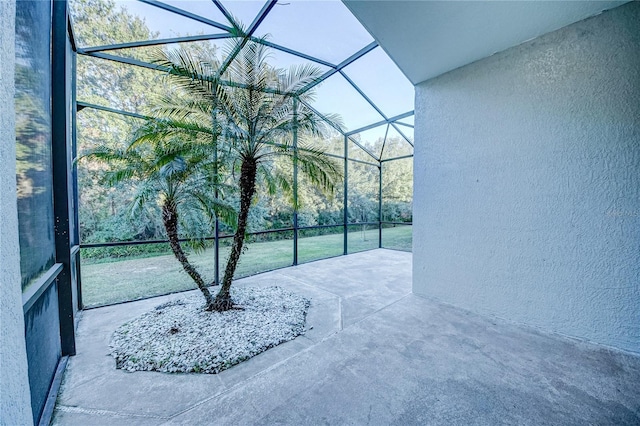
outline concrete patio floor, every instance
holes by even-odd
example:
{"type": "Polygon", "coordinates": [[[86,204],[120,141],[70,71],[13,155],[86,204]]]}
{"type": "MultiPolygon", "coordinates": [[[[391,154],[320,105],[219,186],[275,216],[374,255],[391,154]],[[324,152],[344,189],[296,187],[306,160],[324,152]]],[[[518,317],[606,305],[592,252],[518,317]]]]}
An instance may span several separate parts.
{"type": "Polygon", "coordinates": [[[239,280],[236,285],[268,286],[279,285],[312,299],[305,334],[216,375],[145,372],[128,373],[116,369],[108,345],[111,333],[121,324],[167,300],[182,297],[173,295],[82,312],[77,333],[77,355],[69,360],[52,422],[57,425],[288,424],[302,425],[385,424],[530,424],[535,425],[640,424],[640,357],[541,332],[496,319],[483,317],[411,294],[411,254],[381,249],[292,267],[239,280]]]}

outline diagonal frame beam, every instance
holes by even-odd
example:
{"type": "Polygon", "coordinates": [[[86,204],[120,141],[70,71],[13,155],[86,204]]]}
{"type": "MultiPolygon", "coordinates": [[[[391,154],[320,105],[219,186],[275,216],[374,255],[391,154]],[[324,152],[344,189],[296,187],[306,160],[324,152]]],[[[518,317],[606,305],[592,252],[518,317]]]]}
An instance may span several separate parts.
{"type": "Polygon", "coordinates": [[[112,108],[91,103],[80,101],[76,102],[77,107],[77,111],[80,111],[86,108],[92,109],[99,110],[112,113],[131,117],[146,120],[152,119],[152,117],[136,113],[126,111],[112,108]]]}
{"type": "MultiPolygon", "coordinates": [[[[400,114],[378,122],[350,131],[345,134],[349,135],[355,134],[386,124],[392,124],[401,119],[414,115],[414,110],[408,112],[400,114]]],[[[412,127],[414,126],[409,126],[412,127]]]]}
{"type": "Polygon", "coordinates": [[[395,122],[392,122],[391,125],[405,140],[413,149],[414,145],[411,141],[400,129],[395,122]]]}
{"type": "Polygon", "coordinates": [[[210,34],[159,39],[123,43],[95,46],[77,49],[77,52],[82,54],[132,48],[153,46],[185,42],[202,41],[220,39],[227,39],[232,37],[232,35],[227,33],[217,33],[215,34],[210,34]]]}
{"type": "MultiPolygon", "coordinates": [[[[272,8],[277,4],[277,0],[269,0],[263,7],[250,26],[243,38],[242,42],[237,45],[218,70],[217,75],[218,78],[222,76],[231,63],[250,39],[253,34],[272,8]]],[[[232,23],[236,24],[232,19],[232,23]]]]}
{"type": "Polygon", "coordinates": [[[385,121],[389,119],[377,106],[359,87],[342,69],[339,72],[347,81],[365,100],[380,116],[382,116],[385,121]]]}
{"type": "Polygon", "coordinates": [[[234,30],[232,28],[212,20],[205,18],[201,16],[176,7],[154,0],[139,0],[140,2],[171,12],[178,14],[184,17],[189,18],[194,20],[223,30],[228,32],[232,32],[234,30]]]}
{"type": "Polygon", "coordinates": [[[298,91],[296,95],[301,95],[323,81],[330,77],[369,52],[377,47],[378,47],[378,43],[374,41],[349,57],[339,64],[334,67],[334,69],[328,71],[316,80],[310,83],[298,91]]]}
{"type": "Polygon", "coordinates": [[[414,128],[414,126],[406,123],[400,122],[396,122],[396,124],[406,127],[410,128],[414,128]]]}
{"type": "Polygon", "coordinates": [[[235,24],[235,20],[231,14],[229,12],[219,0],[211,0],[214,4],[221,12],[230,23],[235,24]]]}
{"type": "MultiPolygon", "coordinates": [[[[413,147],[413,144],[405,134],[396,126],[394,122],[389,119],[377,106],[359,87],[343,70],[339,70],[340,73],[349,83],[365,100],[372,107],[383,117],[383,121],[389,124],[401,135],[403,139],[413,147]]],[[[351,135],[358,132],[350,132],[351,135]]],[[[371,126],[371,128],[376,126],[371,126]]]]}
{"type": "MultiPolygon", "coordinates": [[[[122,57],[100,52],[88,53],[79,53],[85,56],[112,61],[125,64],[132,65],[151,70],[166,73],[172,73],[169,68],[157,65],[131,58],[122,57]]],[[[250,87],[243,84],[221,79],[220,84],[226,86],[246,89],[250,87]]],[[[282,93],[274,89],[265,88],[265,92],[288,96],[295,96],[291,93],[282,93]]]]}

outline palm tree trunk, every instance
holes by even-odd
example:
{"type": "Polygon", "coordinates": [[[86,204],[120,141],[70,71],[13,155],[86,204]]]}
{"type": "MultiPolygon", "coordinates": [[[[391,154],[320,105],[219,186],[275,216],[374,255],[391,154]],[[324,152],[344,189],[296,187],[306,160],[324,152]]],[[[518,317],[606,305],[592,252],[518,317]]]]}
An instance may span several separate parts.
{"type": "Polygon", "coordinates": [[[237,227],[234,237],[230,255],[226,266],[221,288],[209,310],[224,311],[231,309],[234,306],[230,296],[230,289],[237,265],[239,259],[242,252],[247,225],[247,221],[252,199],[255,193],[257,166],[255,159],[244,159],[241,166],[240,183],[240,208],[237,227]]]}
{"type": "Polygon", "coordinates": [[[194,266],[190,264],[186,255],[182,249],[179,240],[177,228],[178,224],[178,216],[175,202],[166,199],[162,207],[162,219],[167,233],[171,248],[175,256],[180,262],[187,273],[195,282],[205,298],[207,307],[211,306],[213,302],[213,298],[203,279],[194,266]]]}

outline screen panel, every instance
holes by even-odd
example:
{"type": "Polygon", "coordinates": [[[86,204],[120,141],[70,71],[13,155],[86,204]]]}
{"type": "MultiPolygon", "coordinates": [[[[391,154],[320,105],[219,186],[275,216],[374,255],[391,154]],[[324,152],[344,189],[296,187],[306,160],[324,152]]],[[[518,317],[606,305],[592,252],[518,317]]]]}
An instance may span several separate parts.
{"type": "Polygon", "coordinates": [[[339,226],[322,228],[303,229],[299,230],[298,251],[298,262],[301,263],[342,255],[344,247],[344,229],[342,225],[339,226]]]}
{"type": "Polygon", "coordinates": [[[405,158],[403,159],[393,160],[384,162],[382,166],[382,220],[389,222],[401,222],[412,223],[413,177],[413,158],[405,158]]]}
{"type": "Polygon", "coordinates": [[[379,183],[379,170],[377,166],[348,161],[348,192],[347,196],[348,202],[348,223],[362,223],[375,222],[379,220],[378,213],[379,183]]]}
{"type": "MultiPolygon", "coordinates": [[[[124,302],[176,292],[195,289],[196,284],[183,269],[181,265],[172,252],[168,243],[130,245],[107,247],[81,248],[82,268],[82,300],[86,308],[124,302]]],[[[203,251],[194,251],[183,243],[183,248],[187,253],[191,262],[196,268],[207,283],[214,280],[214,252],[211,241],[203,251]]]]}
{"type": "MultiPolygon", "coordinates": [[[[240,258],[234,277],[236,279],[272,270],[290,266],[293,264],[293,231],[277,232],[249,235],[245,239],[243,253],[240,258]]],[[[231,238],[226,238],[220,241],[220,277],[223,279],[226,263],[230,253],[232,240],[231,238]]]]}
{"type": "MultiPolygon", "coordinates": [[[[413,148],[401,134],[392,126],[390,126],[389,130],[382,154],[381,159],[389,159],[413,154],[413,148]]],[[[413,129],[402,126],[398,126],[404,135],[409,137],[412,142],[413,129]]]]}
{"type": "Polygon", "coordinates": [[[350,224],[348,227],[347,241],[348,239],[348,254],[379,248],[379,228],[378,224],[350,224]]]}
{"type": "Polygon", "coordinates": [[[356,90],[342,75],[336,73],[315,87],[317,98],[313,105],[320,113],[339,113],[343,120],[346,131],[352,131],[383,120],[383,118],[356,90]]]}
{"type": "Polygon", "coordinates": [[[382,224],[382,247],[385,248],[404,251],[412,251],[412,226],[408,224],[407,225],[391,224],[382,224]]]}

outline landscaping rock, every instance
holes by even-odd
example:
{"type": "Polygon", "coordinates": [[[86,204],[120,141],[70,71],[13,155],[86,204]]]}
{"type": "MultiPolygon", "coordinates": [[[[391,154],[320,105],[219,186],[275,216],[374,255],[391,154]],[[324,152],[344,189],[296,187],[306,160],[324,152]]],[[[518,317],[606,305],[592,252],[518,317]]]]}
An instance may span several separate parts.
{"type": "Polygon", "coordinates": [[[110,345],[117,367],[129,371],[157,371],[175,373],[217,373],[279,344],[293,339],[304,332],[305,320],[310,300],[276,287],[262,288],[232,288],[231,294],[237,308],[224,312],[209,312],[204,310],[204,301],[201,295],[195,295],[160,305],[154,309],[121,326],[114,332],[110,345]]]}

